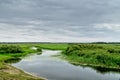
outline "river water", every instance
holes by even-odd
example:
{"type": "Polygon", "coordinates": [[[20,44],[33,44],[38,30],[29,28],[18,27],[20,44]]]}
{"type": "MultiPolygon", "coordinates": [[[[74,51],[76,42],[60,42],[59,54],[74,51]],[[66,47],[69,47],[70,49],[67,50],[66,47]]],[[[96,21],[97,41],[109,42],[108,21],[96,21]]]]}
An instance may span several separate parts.
{"type": "Polygon", "coordinates": [[[16,63],[13,63],[12,66],[14,66],[20,69],[25,71],[36,75],[42,77],[40,76],[47,78],[49,80],[120,80],[120,73],[117,72],[107,71],[108,72],[100,71],[90,67],[86,67],[73,65],[64,60],[61,59],[57,57],[52,57],[61,53],[60,52],[60,51],[47,50],[43,50],[41,55],[36,54],[28,56],[24,58],[20,61],[16,63]]]}

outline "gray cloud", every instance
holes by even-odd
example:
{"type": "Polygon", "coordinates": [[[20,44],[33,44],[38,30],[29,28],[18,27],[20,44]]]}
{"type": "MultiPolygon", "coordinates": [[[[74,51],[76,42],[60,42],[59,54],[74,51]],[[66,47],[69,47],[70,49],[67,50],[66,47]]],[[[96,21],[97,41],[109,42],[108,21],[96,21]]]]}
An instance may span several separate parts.
{"type": "Polygon", "coordinates": [[[0,0],[0,41],[39,41],[37,42],[44,41],[59,41],[57,42],[63,41],[67,41],[71,42],[71,41],[75,42],[94,41],[120,41],[115,39],[115,38],[120,39],[119,35],[120,31],[120,9],[120,1],[118,0],[100,0],[102,1],[94,0],[0,0]]]}

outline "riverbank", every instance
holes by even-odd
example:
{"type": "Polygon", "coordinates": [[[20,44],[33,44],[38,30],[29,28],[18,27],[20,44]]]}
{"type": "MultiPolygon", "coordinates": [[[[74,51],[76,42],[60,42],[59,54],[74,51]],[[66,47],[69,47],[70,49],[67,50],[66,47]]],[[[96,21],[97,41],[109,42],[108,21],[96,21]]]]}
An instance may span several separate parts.
{"type": "Polygon", "coordinates": [[[120,70],[120,47],[119,45],[107,44],[71,44],[63,53],[64,60],[65,59],[67,60],[71,63],[77,65],[89,66],[94,67],[98,67],[114,70],[120,70]]]}
{"type": "Polygon", "coordinates": [[[109,66],[98,64],[92,64],[92,61],[91,63],[83,62],[81,61],[83,60],[79,61],[73,60],[73,58],[69,56],[67,56],[63,54],[59,57],[62,59],[66,60],[70,63],[77,66],[90,67],[101,72],[108,72],[113,71],[111,72],[116,72],[120,73],[120,67],[109,66]]]}
{"type": "Polygon", "coordinates": [[[27,55],[39,52],[40,54],[41,50],[40,49],[36,50],[30,48],[34,46],[32,45],[24,45],[10,44],[1,44],[0,47],[0,52],[1,50],[0,55],[0,80],[44,80],[43,78],[37,77],[24,72],[24,71],[18,69],[10,65],[8,65],[8,62],[17,61],[18,61],[22,58],[20,57],[23,57],[27,55]]]}
{"type": "Polygon", "coordinates": [[[29,74],[12,66],[7,64],[5,66],[7,67],[3,69],[0,69],[0,80],[45,80],[42,78],[38,77],[31,74],[29,74]]]}

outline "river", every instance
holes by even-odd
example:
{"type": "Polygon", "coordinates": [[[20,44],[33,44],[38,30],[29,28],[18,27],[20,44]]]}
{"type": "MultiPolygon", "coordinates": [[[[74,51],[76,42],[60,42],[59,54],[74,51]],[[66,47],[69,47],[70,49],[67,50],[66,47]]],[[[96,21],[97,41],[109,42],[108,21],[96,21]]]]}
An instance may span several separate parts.
{"type": "Polygon", "coordinates": [[[90,67],[77,66],[69,63],[70,62],[61,59],[57,57],[53,57],[53,56],[61,54],[60,53],[60,51],[47,50],[43,50],[41,55],[36,54],[28,56],[24,58],[20,61],[16,63],[13,63],[12,66],[14,66],[20,69],[25,71],[36,75],[42,77],[40,76],[47,78],[49,80],[120,80],[120,73],[116,72],[109,71],[105,72],[104,71],[102,72],[98,70],[94,69],[90,67]]]}

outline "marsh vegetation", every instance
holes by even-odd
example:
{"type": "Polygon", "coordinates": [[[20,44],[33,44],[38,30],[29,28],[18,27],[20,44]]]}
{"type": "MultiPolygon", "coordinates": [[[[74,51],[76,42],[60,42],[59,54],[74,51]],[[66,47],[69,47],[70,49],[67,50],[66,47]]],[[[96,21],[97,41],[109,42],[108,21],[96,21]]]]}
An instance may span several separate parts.
{"type": "Polygon", "coordinates": [[[106,44],[72,44],[68,46],[68,48],[62,53],[64,54],[68,57],[65,57],[71,62],[75,64],[81,64],[95,66],[99,66],[103,67],[110,68],[120,69],[120,45],[106,44]]]}

